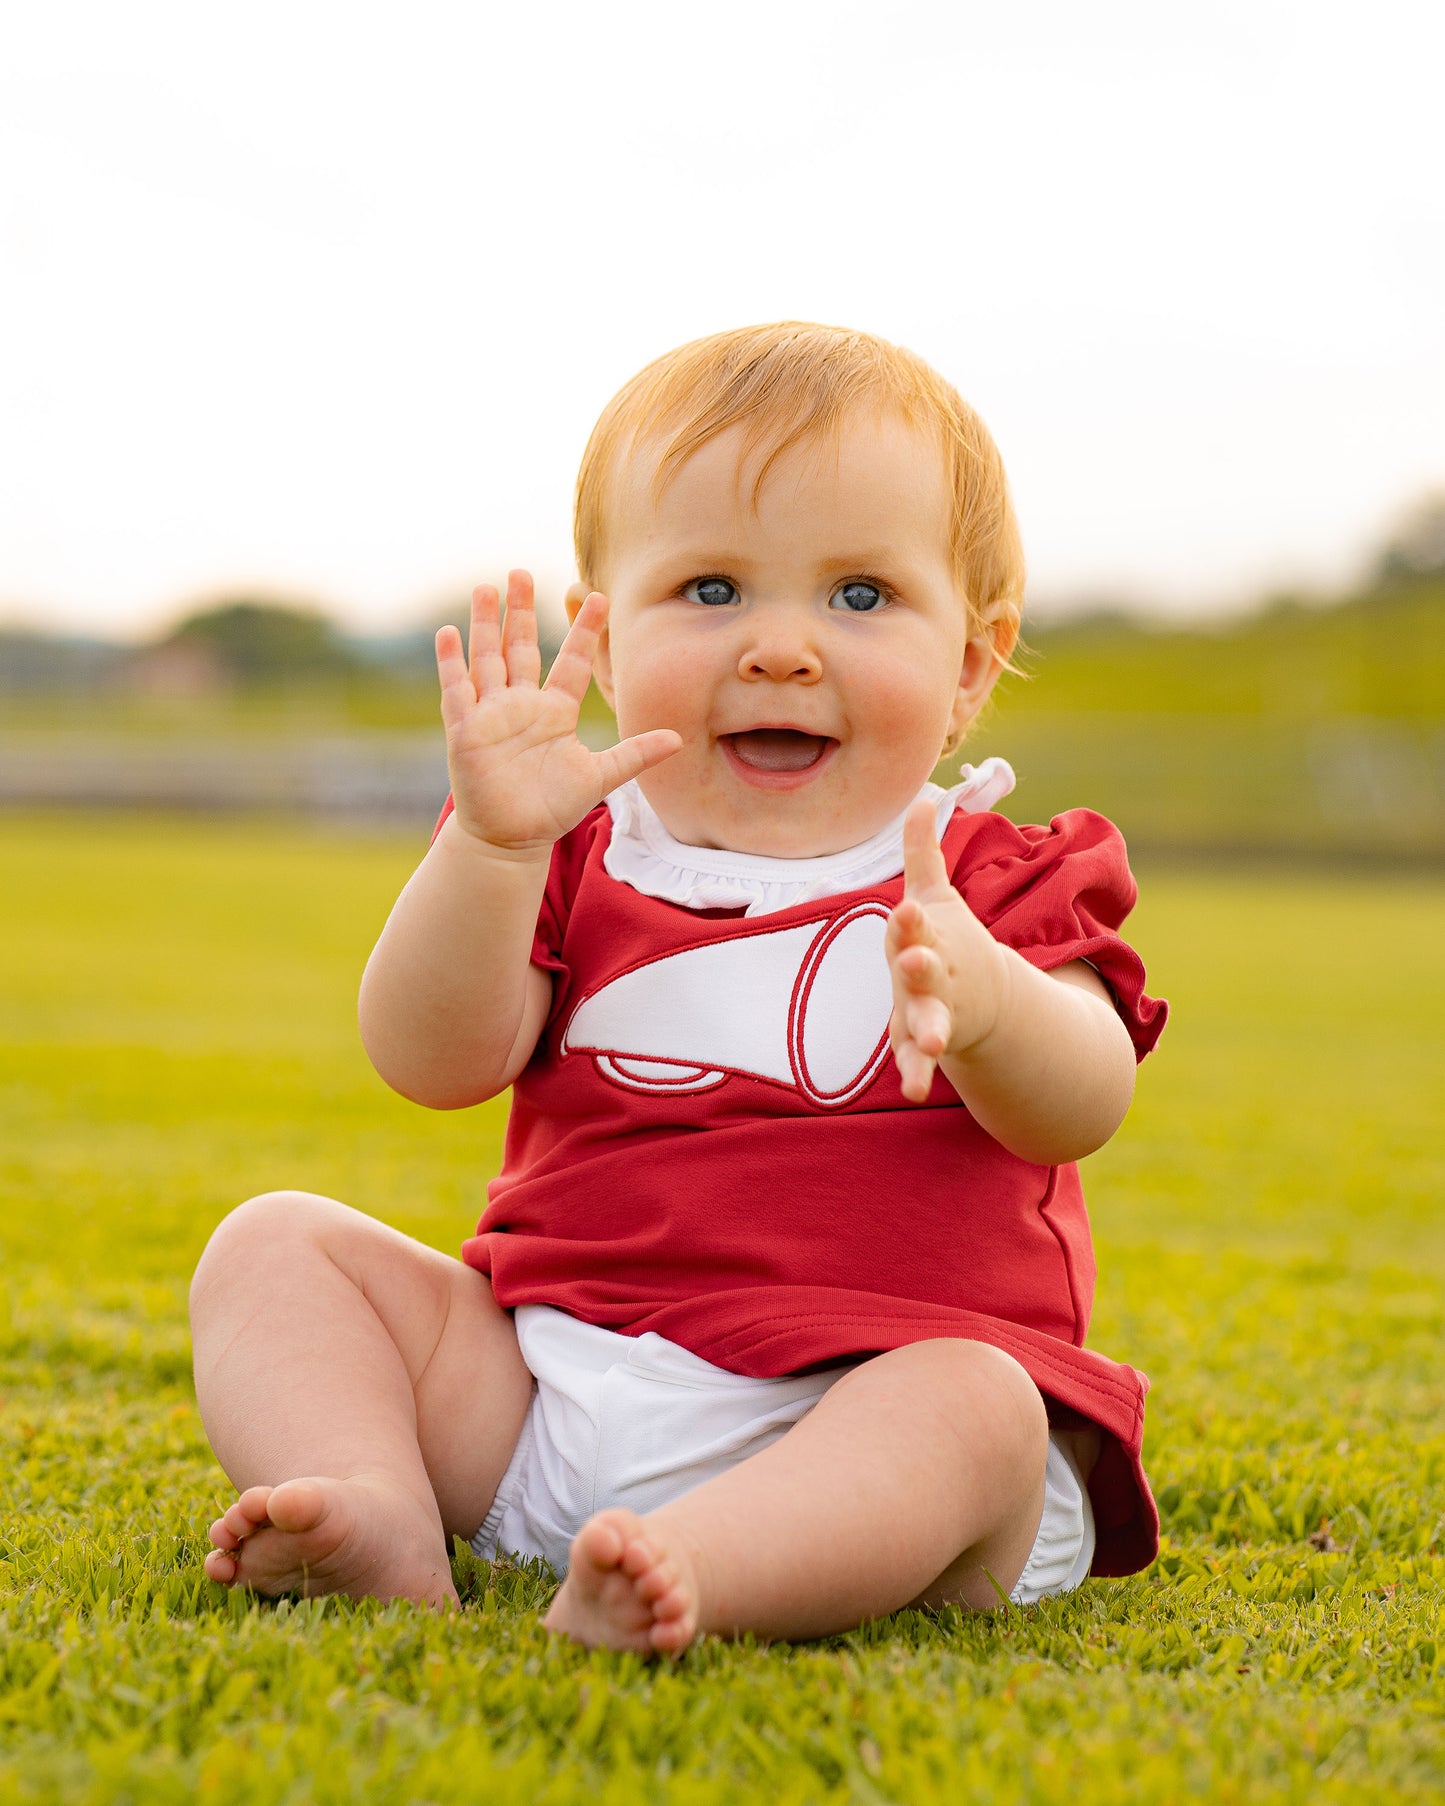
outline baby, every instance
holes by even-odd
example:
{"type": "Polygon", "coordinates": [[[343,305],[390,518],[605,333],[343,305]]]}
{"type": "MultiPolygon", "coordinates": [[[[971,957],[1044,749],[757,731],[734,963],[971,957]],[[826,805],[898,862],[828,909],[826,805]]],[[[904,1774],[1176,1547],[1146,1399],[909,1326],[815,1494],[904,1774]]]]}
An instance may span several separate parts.
{"type": "Polygon", "coordinates": [[[1017,640],[1023,562],[1001,462],[983,424],[916,355],[859,332],[789,322],[716,335],[661,358],[620,391],[596,427],[579,475],[570,631],[543,685],[529,575],[474,592],[469,659],[451,627],[436,636],[452,800],[369,960],[359,1001],[363,1042],[381,1077],[417,1103],[455,1110],[514,1088],[503,1170],[459,1262],[319,1195],[281,1191],[250,1200],[217,1228],[191,1291],[197,1393],[211,1443],[240,1495],[213,1527],[205,1571],[221,1584],[455,1603],[448,1540],[547,1559],[564,1578],[544,1622],[581,1643],[676,1654],[702,1633],[814,1638],[911,1605],[1025,1603],[1152,1560],[1158,1520],[1140,1462],[1145,1377],[1084,1347],[1095,1267],[1075,1162],[1113,1135],[1165,1015],[1118,930],[1136,895],[1116,830],[1088,810],[1022,829],[992,810],[1013,776],[994,758],[946,791],[928,781],[983,707],[1017,640]],[[616,714],[620,743],[596,753],[576,733],[591,677],[616,714]]]}

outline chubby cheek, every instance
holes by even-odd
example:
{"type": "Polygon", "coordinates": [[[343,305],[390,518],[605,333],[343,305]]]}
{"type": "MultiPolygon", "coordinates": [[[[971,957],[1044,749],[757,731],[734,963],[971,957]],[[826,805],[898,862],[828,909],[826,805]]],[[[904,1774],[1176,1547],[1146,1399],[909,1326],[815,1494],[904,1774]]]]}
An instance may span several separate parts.
{"type": "Polygon", "coordinates": [[[684,636],[630,634],[612,641],[611,676],[619,733],[625,737],[660,727],[675,728],[688,743],[698,735],[707,714],[710,685],[708,662],[684,636]]]}
{"type": "Polygon", "coordinates": [[[658,637],[645,644],[620,647],[622,657],[613,659],[614,710],[620,738],[667,726],[680,734],[684,744],[676,754],[641,775],[640,787],[668,830],[684,843],[706,846],[723,844],[713,837],[706,812],[717,778],[709,763],[708,718],[716,674],[711,662],[698,657],[685,638],[670,643],[658,637]]]}
{"type": "Polygon", "coordinates": [[[901,765],[923,763],[931,772],[947,735],[956,687],[949,660],[951,652],[932,646],[901,655],[878,659],[868,667],[851,673],[850,715],[858,738],[866,737],[870,749],[901,765]]]}

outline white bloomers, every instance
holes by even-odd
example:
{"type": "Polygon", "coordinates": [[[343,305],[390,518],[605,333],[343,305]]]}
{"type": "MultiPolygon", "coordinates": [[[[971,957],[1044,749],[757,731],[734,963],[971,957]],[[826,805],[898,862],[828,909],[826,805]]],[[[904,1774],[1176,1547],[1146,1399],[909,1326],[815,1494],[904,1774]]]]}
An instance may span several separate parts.
{"type": "MultiPolygon", "coordinates": [[[[502,1554],[544,1558],[559,1578],[567,1570],[571,1540],[593,1512],[618,1505],[642,1514],[660,1508],[771,1444],[802,1417],[853,1362],[801,1376],[756,1379],[726,1371],[654,1333],[633,1337],[590,1325],[546,1305],[517,1306],[515,1323],[521,1354],[534,1379],[533,1397],[517,1445],[486,1518],[470,1544],[483,1560],[502,1554]]],[[[1096,1538],[1088,1494],[1070,1447],[1051,1433],[1046,1466],[1043,1516],[1031,1554],[1009,1598],[1020,1606],[1075,1589],[1088,1574],[1096,1538]]]]}

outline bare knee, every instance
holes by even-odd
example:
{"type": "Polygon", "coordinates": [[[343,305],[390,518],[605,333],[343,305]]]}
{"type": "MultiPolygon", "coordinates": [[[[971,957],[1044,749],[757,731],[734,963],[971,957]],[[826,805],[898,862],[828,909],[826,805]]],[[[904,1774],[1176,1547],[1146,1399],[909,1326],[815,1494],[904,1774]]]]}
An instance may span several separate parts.
{"type": "Polygon", "coordinates": [[[1046,1408],[1039,1388],[1022,1364],[1001,1348],[981,1342],[967,1342],[969,1368],[975,1379],[976,1397],[981,1403],[985,1398],[1001,1445],[1014,1451],[1026,1472],[1041,1471],[1047,1455],[1049,1428],[1046,1408]]]}
{"type": "Polygon", "coordinates": [[[934,1389],[938,1433],[973,1470],[976,1500],[988,1501],[958,1557],[911,1604],[935,1606],[950,1602],[988,1610],[1015,1584],[1034,1541],[1042,1505],[1049,1436],[1046,1408],[1038,1387],[1020,1363],[1004,1351],[979,1341],[921,1343],[918,1364],[928,1366],[940,1382],[934,1389]]]}
{"type": "Polygon", "coordinates": [[[325,1248],[328,1238],[343,1230],[347,1220],[361,1215],[335,1200],[307,1192],[278,1190],[254,1196],[232,1210],[217,1226],[208,1241],[192,1278],[190,1297],[192,1310],[213,1284],[225,1274],[254,1274],[258,1264],[289,1253],[294,1255],[300,1242],[325,1248]]]}
{"type": "Polygon", "coordinates": [[[938,1435],[946,1442],[989,1447],[993,1463],[1015,1463],[1026,1476],[1042,1472],[1047,1453],[1049,1428],[1042,1394],[1024,1367],[1005,1351],[985,1342],[960,1338],[937,1338],[914,1343],[868,1360],[837,1383],[839,1388],[868,1374],[874,1381],[888,1377],[909,1399],[928,1403],[938,1435]]]}

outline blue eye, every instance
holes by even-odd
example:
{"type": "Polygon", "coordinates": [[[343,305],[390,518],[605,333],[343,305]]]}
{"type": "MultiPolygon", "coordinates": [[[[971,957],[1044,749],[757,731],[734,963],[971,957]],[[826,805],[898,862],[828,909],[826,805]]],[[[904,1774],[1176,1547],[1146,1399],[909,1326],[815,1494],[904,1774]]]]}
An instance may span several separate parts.
{"type": "Polygon", "coordinates": [[[887,605],[887,599],[879,588],[873,583],[855,579],[841,586],[830,599],[830,606],[861,614],[876,612],[887,605]]]}
{"type": "Polygon", "coordinates": [[[710,577],[689,582],[681,591],[683,597],[707,607],[728,606],[739,599],[738,591],[730,581],[717,577],[710,577]]]}

